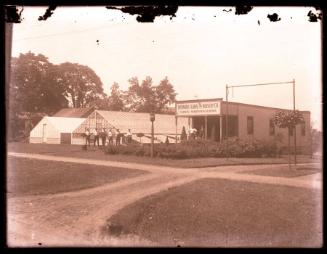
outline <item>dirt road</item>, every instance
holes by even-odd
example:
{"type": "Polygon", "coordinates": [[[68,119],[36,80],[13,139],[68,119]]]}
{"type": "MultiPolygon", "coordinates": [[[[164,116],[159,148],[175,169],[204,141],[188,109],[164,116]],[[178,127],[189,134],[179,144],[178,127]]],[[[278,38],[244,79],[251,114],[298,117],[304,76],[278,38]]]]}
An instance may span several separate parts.
{"type": "Polygon", "coordinates": [[[74,158],[32,154],[13,153],[9,152],[9,156],[32,158],[42,160],[48,160],[111,166],[119,168],[128,168],[146,170],[148,174],[115,182],[98,187],[78,191],[56,194],[19,197],[11,197],[7,199],[8,246],[137,246],[156,245],[144,239],[140,239],[136,236],[129,236],[122,238],[109,237],[103,233],[103,229],[108,219],[120,209],[146,196],[202,178],[219,178],[243,181],[321,189],[321,180],[314,180],[306,178],[288,178],[240,174],[238,172],[255,169],[280,167],[282,165],[229,166],[205,168],[180,168],[146,165],[131,163],[81,159],[74,158]]]}

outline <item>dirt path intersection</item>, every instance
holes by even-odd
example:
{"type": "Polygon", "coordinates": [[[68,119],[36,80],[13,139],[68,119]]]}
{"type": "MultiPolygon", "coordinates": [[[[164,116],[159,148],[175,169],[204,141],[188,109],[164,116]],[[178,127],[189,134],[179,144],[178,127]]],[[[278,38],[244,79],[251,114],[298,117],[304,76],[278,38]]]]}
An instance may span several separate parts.
{"type": "Polygon", "coordinates": [[[178,168],[122,162],[106,161],[33,154],[29,154],[9,152],[8,156],[20,157],[44,160],[61,161],[75,163],[83,163],[121,168],[137,169],[148,171],[148,174],[122,180],[97,187],[76,191],[54,194],[14,197],[7,197],[7,237],[9,246],[148,246],[156,244],[137,237],[119,238],[111,237],[103,233],[103,229],[108,219],[123,207],[149,195],[202,178],[218,178],[242,181],[292,186],[297,187],[321,189],[322,184],[319,178],[315,179],[302,177],[289,178],[243,174],[239,173],[243,171],[278,167],[282,165],[265,165],[227,166],[204,168],[178,168]]]}

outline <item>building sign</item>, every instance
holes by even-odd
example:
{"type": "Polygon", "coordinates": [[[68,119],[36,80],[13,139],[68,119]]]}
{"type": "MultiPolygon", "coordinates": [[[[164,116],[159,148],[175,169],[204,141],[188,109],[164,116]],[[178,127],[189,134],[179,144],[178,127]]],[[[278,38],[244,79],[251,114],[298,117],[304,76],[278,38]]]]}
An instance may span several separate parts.
{"type": "Polygon", "coordinates": [[[220,100],[212,101],[202,101],[200,100],[196,102],[177,102],[176,105],[176,115],[179,116],[188,116],[207,115],[218,115],[220,114],[221,102],[220,100]]]}

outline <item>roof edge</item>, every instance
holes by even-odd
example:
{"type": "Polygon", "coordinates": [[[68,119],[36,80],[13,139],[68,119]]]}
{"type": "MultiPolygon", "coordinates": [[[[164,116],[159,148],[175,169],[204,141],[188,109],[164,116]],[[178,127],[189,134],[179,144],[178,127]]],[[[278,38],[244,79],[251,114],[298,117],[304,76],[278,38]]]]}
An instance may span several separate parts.
{"type": "MultiPolygon", "coordinates": [[[[99,110],[95,110],[94,112],[107,112],[122,113],[137,114],[151,114],[148,112],[136,112],[120,111],[115,111],[99,110]]],[[[155,113],[155,115],[164,115],[171,116],[173,115],[174,117],[174,114],[169,114],[155,113]]]]}
{"type": "MultiPolygon", "coordinates": [[[[293,111],[293,109],[277,108],[277,107],[261,106],[262,105],[249,104],[236,102],[232,102],[228,101],[229,102],[223,101],[223,103],[233,104],[240,105],[251,106],[253,107],[264,108],[268,109],[281,110],[293,111]]],[[[310,111],[306,110],[299,110],[300,112],[307,113],[311,113],[310,111]]]]}
{"type": "Polygon", "coordinates": [[[209,101],[217,101],[217,100],[221,101],[224,99],[222,98],[211,98],[209,99],[197,99],[185,100],[175,101],[175,104],[187,102],[198,102],[202,101],[200,102],[204,101],[206,102],[209,101]]]}

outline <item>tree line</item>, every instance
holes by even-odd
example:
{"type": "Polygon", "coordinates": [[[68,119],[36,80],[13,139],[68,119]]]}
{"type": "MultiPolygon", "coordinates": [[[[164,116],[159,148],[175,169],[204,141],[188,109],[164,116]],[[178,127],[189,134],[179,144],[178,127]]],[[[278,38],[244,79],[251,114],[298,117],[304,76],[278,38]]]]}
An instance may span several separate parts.
{"type": "Polygon", "coordinates": [[[41,54],[36,55],[30,51],[17,57],[12,57],[11,62],[11,67],[9,93],[8,99],[9,109],[9,115],[8,124],[9,130],[8,135],[10,139],[15,139],[27,135],[26,124],[26,119],[31,120],[32,125],[35,125],[43,115],[51,115],[63,108],[78,108],[95,107],[102,110],[142,112],[169,113],[168,108],[169,103],[174,103],[176,94],[173,86],[166,76],[158,85],[154,84],[151,77],[147,76],[144,80],[140,81],[137,77],[133,77],[128,80],[129,86],[127,90],[121,90],[118,83],[115,82],[111,87],[109,96],[103,91],[103,84],[99,76],[90,67],[76,63],[67,62],[60,64],[54,64],[49,61],[47,57],[41,54]]]}
{"type": "Polygon", "coordinates": [[[140,81],[137,77],[133,77],[128,80],[129,86],[126,91],[121,90],[118,83],[115,82],[111,87],[109,96],[104,92],[102,81],[90,67],[76,63],[65,62],[57,65],[50,62],[47,57],[41,54],[37,55],[31,52],[12,58],[11,65],[11,81],[9,91],[10,108],[17,112],[42,112],[47,114],[51,114],[64,107],[81,108],[94,106],[103,110],[142,112],[149,112],[162,113],[167,112],[167,105],[175,101],[176,94],[173,86],[166,76],[158,85],[154,85],[151,77],[147,76],[144,80],[140,81]]]}

